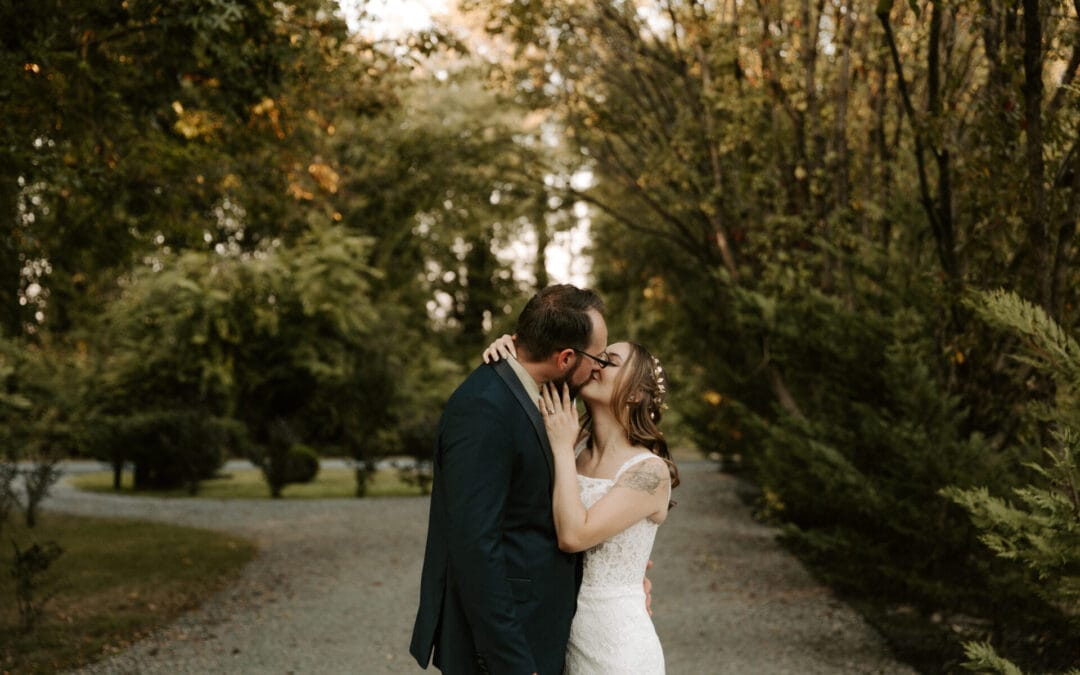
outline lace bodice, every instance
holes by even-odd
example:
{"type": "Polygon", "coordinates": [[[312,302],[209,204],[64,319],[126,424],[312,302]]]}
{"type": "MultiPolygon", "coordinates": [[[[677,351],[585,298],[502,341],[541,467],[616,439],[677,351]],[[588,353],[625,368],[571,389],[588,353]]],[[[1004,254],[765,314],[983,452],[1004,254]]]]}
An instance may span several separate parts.
{"type": "MultiPolygon", "coordinates": [[[[642,580],[659,525],[644,519],[584,553],[584,573],[566,655],[564,675],[665,675],[663,651],[647,611],[642,580]]],[[[656,457],[647,452],[635,456],[621,466],[613,479],[601,479],[578,475],[577,479],[582,502],[589,509],[607,494],[625,471],[635,464],[656,457]]]]}
{"type": "MultiPolygon", "coordinates": [[[[659,525],[647,519],[643,519],[607,540],[584,552],[584,572],[582,586],[605,587],[636,586],[640,588],[659,525]]],[[[577,475],[581,498],[586,508],[590,508],[608,493],[620,476],[631,466],[657,456],[647,452],[635,456],[621,466],[613,479],[603,479],[577,475]]]]}

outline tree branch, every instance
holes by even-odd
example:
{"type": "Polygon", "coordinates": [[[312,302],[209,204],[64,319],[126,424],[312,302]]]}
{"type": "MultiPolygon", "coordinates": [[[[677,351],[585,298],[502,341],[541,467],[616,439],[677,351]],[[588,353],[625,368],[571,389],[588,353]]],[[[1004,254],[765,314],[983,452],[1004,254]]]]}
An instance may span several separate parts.
{"type": "MultiPolygon", "coordinates": [[[[920,193],[920,200],[931,226],[937,246],[939,261],[947,277],[954,282],[958,281],[958,275],[951,224],[942,223],[940,210],[935,206],[934,199],[930,191],[925,157],[926,147],[923,131],[919,128],[908,85],[904,74],[899,52],[888,11],[879,11],[877,15],[884,29],[887,42],[896,74],[904,112],[907,116],[913,133],[915,144],[915,153],[920,193]]],[[[935,156],[940,164],[948,165],[948,156],[941,157],[935,152],[935,156]]]]}

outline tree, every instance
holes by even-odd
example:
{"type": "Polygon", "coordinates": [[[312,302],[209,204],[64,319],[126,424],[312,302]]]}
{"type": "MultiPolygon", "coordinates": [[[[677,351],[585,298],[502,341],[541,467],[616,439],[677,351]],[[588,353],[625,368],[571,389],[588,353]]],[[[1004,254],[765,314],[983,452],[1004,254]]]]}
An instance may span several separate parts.
{"type": "MultiPolygon", "coordinates": [[[[3,29],[0,49],[17,68],[5,69],[1,86],[5,100],[0,210],[7,223],[0,246],[0,286],[3,300],[0,321],[6,334],[13,337],[44,322],[58,335],[83,326],[117,290],[116,281],[149,256],[162,252],[202,248],[224,242],[249,248],[297,229],[304,220],[288,190],[297,162],[307,169],[310,119],[303,101],[282,100],[302,82],[316,91],[328,63],[339,58],[346,26],[335,16],[333,3],[315,0],[292,3],[186,0],[164,4],[85,1],[75,3],[41,2],[32,6],[0,5],[3,29]]],[[[377,96],[364,92],[347,100],[373,103],[377,96]]]]}
{"type": "MultiPolygon", "coordinates": [[[[1012,284],[1069,327],[1076,322],[1075,212],[1076,75],[1075,3],[860,3],[837,0],[713,4],[678,0],[581,3],[475,0],[494,32],[514,42],[523,59],[507,68],[524,101],[556,114],[593,186],[563,194],[591,204],[598,285],[609,299],[614,335],[622,325],[639,339],[658,341],[674,355],[672,369],[686,399],[674,401],[702,446],[740,457],[799,547],[842,587],[925,609],[983,616],[1018,641],[1056,611],[1017,582],[1016,572],[971,545],[972,525],[936,490],[952,485],[987,484],[1002,492],[1019,486],[1014,472],[1003,469],[1038,456],[1016,440],[1040,431],[1011,413],[1021,396],[1010,383],[1019,376],[999,355],[1011,351],[1016,339],[984,330],[961,302],[965,288],[1012,284]],[[997,601],[979,603],[979,589],[990,589],[997,601]]],[[[1032,380],[1042,400],[1053,394],[1045,379],[1032,380]]]]}
{"type": "MultiPolygon", "coordinates": [[[[130,283],[124,296],[109,308],[101,351],[109,356],[96,410],[104,416],[130,415],[135,411],[155,412],[158,416],[180,412],[237,419],[247,429],[243,445],[271,477],[276,476],[292,445],[316,436],[324,419],[340,420],[370,414],[376,420],[384,419],[380,409],[357,410],[354,396],[344,396],[346,386],[362,391],[374,382],[369,365],[380,356],[367,347],[380,322],[370,298],[371,279],[377,274],[366,265],[370,242],[337,228],[313,231],[289,247],[280,246],[231,257],[212,253],[189,253],[164,262],[162,271],[144,270],[130,283]],[[287,426],[289,438],[275,432],[287,426]]],[[[206,442],[193,442],[174,451],[189,454],[207,447],[206,442]]],[[[280,496],[281,482],[270,480],[274,497],[280,496]]]]}

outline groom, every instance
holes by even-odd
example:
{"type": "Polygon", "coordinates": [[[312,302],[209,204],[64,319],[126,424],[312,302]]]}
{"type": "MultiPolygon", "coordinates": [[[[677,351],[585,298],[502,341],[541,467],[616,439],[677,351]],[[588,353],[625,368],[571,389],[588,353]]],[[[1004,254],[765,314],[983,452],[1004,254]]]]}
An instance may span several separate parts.
{"type": "Polygon", "coordinates": [[[559,551],[552,516],[553,457],[538,407],[539,383],[568,383],[574,394],[601,366],[596,356],[606,348],[607,332],[601,299],[594,292],[567,285],[545,287],[526,304],[515,328],[517,357],[478,367],[449,398],[441,419],[434,460],[434,477],[419,605],[410,650],[422,668],[426,668],[434,648],[434,665],[448,675],[488,673],[499,675],[557,675],[561,673],[580,580],[578,556],[559,551]]]}

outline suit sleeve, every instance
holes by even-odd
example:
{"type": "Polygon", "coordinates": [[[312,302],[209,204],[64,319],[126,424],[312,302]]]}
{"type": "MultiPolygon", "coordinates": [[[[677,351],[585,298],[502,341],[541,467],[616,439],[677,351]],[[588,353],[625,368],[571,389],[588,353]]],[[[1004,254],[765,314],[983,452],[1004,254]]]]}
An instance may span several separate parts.
{"type": "Polygon", "coordinates": [[[468,410],[447,410],[440,446],[441,477],[446,501],[450,565],[459,584],[460,597],[474,637],[476,649],[485,662],[489,672],[516,675],[536,672],[536,666],[521,624],[516,615],[514,601],[507,577],[503,539],[504,518],[510,493],[514,460],[514,442],[491,404],[475,400],[468,410]]]}

